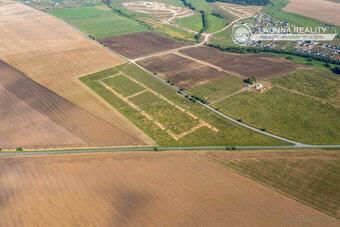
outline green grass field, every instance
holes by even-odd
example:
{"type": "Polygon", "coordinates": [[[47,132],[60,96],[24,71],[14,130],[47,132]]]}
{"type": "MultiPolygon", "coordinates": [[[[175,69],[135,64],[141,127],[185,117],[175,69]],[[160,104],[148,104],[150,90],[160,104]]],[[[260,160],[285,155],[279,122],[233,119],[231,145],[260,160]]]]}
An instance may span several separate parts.
{"type": "Polygon", "coordinates": [[[125,97],[132,95],[143,90],[144,90],[144,88],[138,84],[135,83],[126,77],[121,75],[116,76],[112,77],[111,77],[102,81],[125,97]]]}
{"type": "Polygon", "coordinates": [[[243,87],[243,80],[236,76],[234,76],[230,75],[216,80],[214,80],[208,83],[197,86],[187,91],[191,94],[195,95],[205,100],[209,103],[213,101],[218,100],[239,90],[243,87]]]}
{"type": "Polygon", "coordinates": [[[300,200],[340,218],[340,158],[336,151],[325,151],[309,150],[307,151],[267,151],[260,155],[250,154],[255,152],[243,152],[247,154],[241,154],[242,158],[227,158],[217,152],[208,154],[207,156],[222,164],[243,174],[255,180],[263,183],[300,200]]]}
{"type": "Polygon", "coordinates": [[[178,24],[179,26],[187,28],[191,30],[199,32],[202,28],[203,27],[202,23],[202,19],[200,15],[199,14],[195,14],[195,15],[187,17],[179,18],[178,18],[174,20],[175,24],[178,24]]]}
{"type": "Polygon", "coordinates": [[[145,92],[128,100],[132,102],[163,125],[168,129],[172,130],[175,134],[179,134],[184,132],[190,129],[199,124],[198,121],[190,117],[186,114],[180,110],[161,99],[155,95],[149,92],[145,92]]]}
{"type": "Polygon", "coordinates": [[[274,84],[304,93],[330,102],[336,104],[340,105],[340,77],[332,72],[331,70],[325,68],[321,68],[313,67],[314,68],[303,69],[293,72],[277,77],[272,78],[270,81],[274,84]]]}
{"type": "MultiPolygon", "coordinates": [[[[178,94],[170,87],[133,65],[129,64],[126,64],[110,69],[80,78],[81,80],[120,112],[124,115],[145,132],[161,146],[209,146],[207,145],[220,146],[251,145],[281,145],[286,143],[277,140],[249,130],[233,123],[208,110],[200,105],[191,101],[183,96],[178,94]],[[147,86],[186,110],[189,111],[219,130],[218,132],[214,132],[206,127],[201,128],[190,134],[183,137],[176,141],[153,123],[120,99],[97,82],[98,79],[102,79],[119,72],[120,70],[147,86]]],[[[177,114],[172,114],[170,121],[178,122],[183,119],[177,114]]]]}
{"type": "Polygon", "coordinates": [[[60,18],[73,26],[77,28],[86,34],[91,36],[97,39],[100,38],[107,37],[124,34],[139,32],[148,30],[147,28],[135,21],[126,17],[121,16],[116,13],[112,11],[105,11],[98,9],[94,7],[87,7],[83,8],[65,9],[51,11],[50,14],[60,18]]]}
{"type": "Polygon", "coordinates": [[[340,109],[311,98],[284,90],[279,88],[274,87],[263,93],[251,92],[246,91],[233,96],[215,105],[220,109],[220,111],[236,119],[241,119],[245,123],[260,129],[266,129],[268,132],[308,144],[340,144],[340,109]]]}
{"type": "Polygon", "coordinates": [[[199,11],[202,10],[206,12],[207,16],[207,28],[205,32],[209,33],[217,31],[223,28],[227,23],[224,19],[214,16],[213,16],[210,8],[210,4],[208,3],[204,0],[186,0],[189,2],[199,11]]]}

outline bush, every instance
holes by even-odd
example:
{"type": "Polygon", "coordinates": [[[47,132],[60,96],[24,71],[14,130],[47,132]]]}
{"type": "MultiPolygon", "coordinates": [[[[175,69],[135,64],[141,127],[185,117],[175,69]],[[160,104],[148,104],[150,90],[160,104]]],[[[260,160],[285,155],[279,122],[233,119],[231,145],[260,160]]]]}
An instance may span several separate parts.
{"type": "Polygon", "coordinates": [[[154,151],[158,151],[158,148],[156,147],[153,148],[154,151]]]}
{"type": "Polygon", "coordinates": [[[333,72],[339,75],[340,75],[340,67],[336,66],[338,67],[334,67],[332,70],[333,72]]]}
{"type": "Polygon", "coordinates": [[[21,147],[19,147],[15,150],[18,151],[23,151],[23,148],[21,147]]]}
{"type": "Polygon", "coordinates": [[[287,57],[286,58],[286,59],[291,60],[292,60],[294,59],[290,56],[289,56],[287,57]]]}

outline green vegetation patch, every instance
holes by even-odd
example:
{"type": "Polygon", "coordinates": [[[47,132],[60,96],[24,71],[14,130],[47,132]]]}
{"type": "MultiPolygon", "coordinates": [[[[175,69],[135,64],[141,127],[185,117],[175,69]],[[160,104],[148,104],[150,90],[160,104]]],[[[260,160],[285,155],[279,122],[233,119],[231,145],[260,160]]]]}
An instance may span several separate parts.
{"type": "Polygon", "coordinates": [[[177,18],[173,21],[177,24],[182,27],[188,28],[188,29],[199,32],[202,28],[203,27],[201,15],[197,14],[190,16],[181,18],[177,18]]]}
{"type": "Polygon", "coordinates": [[[110,77],[102,81],[111,87],[119,93],[124,96],[129,96],[141,91],[145,89],[138,84],[132,81],[128,78],[122,75],[117,75],[119,76],[110,77]]]}
{"type": "Polygon", "coordinates": [[[279,190],[329,213],[340,218],[340,158],[325,159],[317,157],[313,158],[306,158],[258,158],[234,160],[233,159],[229,160],[225,159],[221,162],[227,166],[256,180],[279,190]]]}
{"type": "MultiPolygon", "coordinates": [[[[225,146],[248,145],[287,145],[287,143],[272,138],[252,131],[227,120],[215,113],[190,100],[179,94],[173,89],[166,84],[155,78],[134,65],[128,63],[123,65],[83,77],[80,80],[101,96],[110,104],[134,123],[153,139],[161,146],[225,146]],[[218,129],[219,131],[215,132],[206,127],[202,127],[194,132],[175,141],[173,138],[136,110],[131,107],[114,94],[103,87],[98,81],[99,80],[118,73],[120,70],[137,80],[173,102],[218,129]]],[[[176,114],[171,112],[165,114],[170,114],[168,121],[180,122],[186,119],[176,110],[176,114]]],[[[149,104],[142,104],[145,100],[144,96],[140,96],[137,100],[130,98],[139,105],[149,105],[149,104]]],[[[152,97],[150,107],[154,104],[154,97],[152,97]]],[[[148,109],[150,112],[159,110],[148,109]]]]}
{"type": "Polygon", "coordinates": [[[130,101],[135,104],[148,114],[152,116],[156,120],[168,129],[169,129],[176,134],[182,133],[194,127],[199,124],[198,120],[195,120],[174,106],[171,105],[167,102],[158,97],[150,92],[145,93],[141,94],[130,99],[130,101]]]}
{"type": "Polygon", "coordinates": [[[204,84],[197,86],[192,89],[189,90],[189,93],[198,97],[202,98],[210,103],[210,102],[218,100],[224,97],[234,93],[241,89],[244,83],[243,82],[240,78],[236,76],[230,75],[204,84]]]}
{"type": "Polygon", "coordinates": [[[332,72],[331,70],[323,68],[315,68],[303,69],[293,72],[277,77],[272,78],[270,81],[274,84],[301,92],[305,94],[309,95],[325,100],[327,100],[335,104],[340,104],[340,77],[332,72]]]}
{"type": "Polygon", "coordinates": [[[49,13],[59,18],[60,18],[90,36],[97,39],[107,37],[124,34],[146,31],[148,29],[137,22],[129,18],[118,15],[117,13],[111,10],[105,11],[99,9],[95,7],[86,7],[84,8],[61,9],[52,11],[49,13]]]}
{"type": "Polygon", "coordinates": [[[253,92],[243,92],[233,96],[215,105],[222,111],[235,119],[240,119],[245,123],[272,133],[278,135],[295,140],[300,142],[314,144],[340,144],[340,109],[312,98],[297,94],[275,87],[263,93],[253,92]]]}

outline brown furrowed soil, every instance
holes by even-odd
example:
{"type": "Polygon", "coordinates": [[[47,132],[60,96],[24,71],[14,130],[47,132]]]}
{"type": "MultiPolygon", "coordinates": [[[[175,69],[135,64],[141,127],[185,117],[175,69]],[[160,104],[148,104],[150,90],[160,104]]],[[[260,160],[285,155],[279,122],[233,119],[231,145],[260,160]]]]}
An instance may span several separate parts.
{"type": "MultiPolygon", "coordinates": [[[[308,206],[298,202],[223,167],[200,157],[191,152],[179,151],[169,152],[146,152],[79,154],[28,156],[0,156],[1,169],[0,174],[0,226],[123,226],[224,226],[286,226],[285,217],[291,215],[298,217],[302,215],[328,218],[330,217],[308,206]]],[[[299,226],[312,225],[309,223],[295,223],[299,226]]]]}
{"type": "Polygon", "coordinates": [[[176,54],[171,53],[169,54],[161,55],[142,60],[137,62],[150,71],[155,72],[163,76],[168,80],[174,83],[178,86],[185,89],[190,89],[194,87],[225,76],[229,75],[216,69],[199,63],[176,54]]]}
{"type": "Polygon", "coordinates": [[[186,43],[170,38],[162,36],[152,32],[139,32],[141,33],[136,33],[111,37],[100,39],[97,40],[103,44],[107,47],[126,57],[131,59],[135,59],[140,57],[149,55],[154,53],[177,48],[185,46],[190,45],[190,43],[186,43]]]}
{"type": "MultiPolygon", "coordinates": [[[[125,61],[104,48],[91,41],[75,30],[66,24],[53,17],[31,8],[20,3],[11,3],[0,6],[0,59],[26,74],[30,78],[64,98],[82,108],[112,125],[118,129],[117,133],[111,133],[112,136],[117,136],[122,132],[130,138],[136,139],[131,145],[138,143],[141,145],[150,145],[155,143],[149,137],[95,93],[85,85],[79,81],[79,77],[119,65],[126,62],[125,61]]],[[[124,142],[121,144],[114,143],[110,146],[128,145],[124,142]]]]}
{"type": "Polygon", "coordinates": [[[1,86],[0,91],[1,95],[0,100],[1,125],[0,130],[0,144],[2,148],[9,148],[14,149],[20,146],[26,148],[49,148],[65,146],[72,147],[89,146],[136,145],[144,144],[143,142],[128,134],[119,128],[112,125],[98,117],[79,107],[48,89],[40,85],[19,71],[0,60],[0,82],[1,86]]]}
{"type": "Polygon", "coordinates": [[[180,53],[209,63],[217,66],[237,75],[242,75],[246,77],[255,76],[259,79],[265,79],[270,78],[284,73],[291,72],[303,66],[293,62],[286,59],[274,56],[263,54],[247,54],[245,55],[232,53],[228,53],[220,51],[214,48],[206,47],[199,47],[197,48],[192,48],[181,50],[180,49],[180,53]]]}
{"type": "Polygon", "coordinates": [[[293,13],[301,15],[322,21],[323,21],[340,26],[340,4],[336,2],[332,1],[324,0],[290,0],[290,3],[284,8],[283,9],[284,11],[293,13]]]}

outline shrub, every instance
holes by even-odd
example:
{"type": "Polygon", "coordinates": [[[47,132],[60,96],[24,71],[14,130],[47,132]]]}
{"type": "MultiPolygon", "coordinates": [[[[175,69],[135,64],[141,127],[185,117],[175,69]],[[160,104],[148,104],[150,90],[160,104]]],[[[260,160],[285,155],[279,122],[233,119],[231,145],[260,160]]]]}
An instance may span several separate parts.
{"type": "Polygon", "coordinates": [[[23,151],[23,148],[21,147],[19,147],[15,150],[18,151],[23,151]]]}

